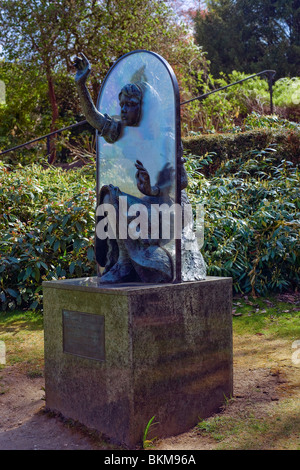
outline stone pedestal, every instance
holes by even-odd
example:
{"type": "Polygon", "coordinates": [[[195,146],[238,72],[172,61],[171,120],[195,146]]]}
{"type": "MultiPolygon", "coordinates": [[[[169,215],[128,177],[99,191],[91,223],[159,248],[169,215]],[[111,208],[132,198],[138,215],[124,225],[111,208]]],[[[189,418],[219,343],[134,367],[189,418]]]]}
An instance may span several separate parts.
{"type": "Polygon", "coordinates": [[[101,286],[96,278],[44,282],[45,373],[46,407],[101,432],[115,442],[132,448],[142,442],[143,432],[149,420],[154,415],[156,424],[150,437],[166,437],[184,432],[196,425],[200,418],[206,418],[216,411],[232,393],[232,278],[209,277],[202,281],[173,284],[136,284],[101,286]]]}

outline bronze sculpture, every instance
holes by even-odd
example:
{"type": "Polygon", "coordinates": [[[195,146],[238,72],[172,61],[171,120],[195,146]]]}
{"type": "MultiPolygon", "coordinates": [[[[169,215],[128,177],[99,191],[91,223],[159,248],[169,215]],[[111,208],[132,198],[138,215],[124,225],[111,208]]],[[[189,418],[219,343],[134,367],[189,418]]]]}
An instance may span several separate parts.
{"type": "MultiPolygon", "coordinates": [[[[144,164],[137,158],[134,164],[136,169],[135,177],[137,188],[143,196],[139,198],[131,194],[124,193],[117,187],[112,184],[107,184],[100,188],[98,199],[98,205],[111,205],[118,213],[120,209],[120,197],[126,196],[129,208],[136,204],[144,204],[149,223],[149,231],[145,236],[133,239],[129,237],[123,239],[121,237],[101,239],[96,237],[96,257],[98,264],[105,267],[99,282],[108,283],[133,282],[171,282],[174,278],[174,251],[172,247],[172,236],[164,239],[161,235],[158,239],[151,239],[151,210],[153,205],[166,204],[170,207],[174,202],[171,193],[171,188],[174,177],[174,170],[168,162],[159,171],[157,179],[153,185],[149,174],[144,164]]],[[[150,93],[150,85],[145,81],[140,80],[124,85],[119,93],[120,116],[110,116],[97,111],[86,86],[86,81],[92,68],[83,53],[74,59],[74,64],[77,70],[75,80],[83,111],[87,120],[109,144],[113,144],[122,138],[126,128],[138,127],[143,113],[143,100],[146,93],[150,93]]],[[[205,265],[201,253],[196,249],[183,250],[182,256],[183,264],[183,280],[197,280],[205,278],[205,265]]],[[[183,164],[184,160],[181,154],[180,163],[180,169],[181,179],[180,184],[182,205],[189,208],[189,202],[185,192],[188,182],[187,175],[183,164]]],[[[191,232],[186,237],[190,238],[191,232]]],[[[193,243],[195,248],[195,239],[193,243]]]]}

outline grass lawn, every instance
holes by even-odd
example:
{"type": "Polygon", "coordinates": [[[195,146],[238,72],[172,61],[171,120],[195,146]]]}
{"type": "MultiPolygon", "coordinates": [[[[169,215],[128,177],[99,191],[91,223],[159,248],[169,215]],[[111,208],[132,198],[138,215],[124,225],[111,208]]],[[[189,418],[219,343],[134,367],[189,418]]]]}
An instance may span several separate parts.
{"type": "MultiPolygon", "coordinates": [[[[44,361],[44,345],[43,318],[42,314],[31,311],[26,312],[16,311],[12,313],[0,313],[0,341],[4,341],[6,353],[6,366],[13,366],[24,372],[27,377],[39,377],[43,375],[44,361]]],[[[0,372],[5,366],[0,364],[0,372]]]]}

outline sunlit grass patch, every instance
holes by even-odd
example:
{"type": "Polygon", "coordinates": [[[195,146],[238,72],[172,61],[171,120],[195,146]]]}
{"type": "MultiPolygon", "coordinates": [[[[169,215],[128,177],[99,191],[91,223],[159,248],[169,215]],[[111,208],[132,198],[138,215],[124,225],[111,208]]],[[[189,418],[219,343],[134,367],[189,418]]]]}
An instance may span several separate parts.
{"type": "Polygon", "coordinates": [[[216,450],[270,450],[274,449],[281,450],[300,450],[300,400],[291,399],[287,399],[270,407],[263,416],[258,415],[251,411],[246,411],[233,415],[228,414],[214,416],[205,420],[199,422],[195,430],[198,435],[208,437],[215,441],[216,446],[216,450]]]}
{"type": "Polygon", "coordinates": [[[300,298],[298,297],[299,301],[295,301],[295,303],[279,301],[277,296],[254,298],[250,297],[233,299],[233,326],[236,334],[264,334],[273,336],[279,338],[284,338],[292,340],[296,339],[300,339],[300,298]]]}
{"type": "Polygon", "coordinates": [[[264,433],[268,431],[270,426],[263,418],[258,418],[251,414],[245,414],[241,414],[234,416],[216,416],[199,422],[197,426],[197,431],[202,435],[209,436],[215,440],[221,442],[233,438],[233,440],[237,439],[240,441],[241,437],[246,434],[248,440],[250,435],[255,436],[259,433],[264,433]]]}
{"type": "Polygon", "coordinates": [[[15,311],[12,313],[6,314],[0,313],[0,341],[5,342],[6,354],[6,366],[16,365],[23,370],[30,377],[38,377],[43,375],[44,355],[44,343],[43,318],[40,313],[29,311],[27,312],[15,311]]]}

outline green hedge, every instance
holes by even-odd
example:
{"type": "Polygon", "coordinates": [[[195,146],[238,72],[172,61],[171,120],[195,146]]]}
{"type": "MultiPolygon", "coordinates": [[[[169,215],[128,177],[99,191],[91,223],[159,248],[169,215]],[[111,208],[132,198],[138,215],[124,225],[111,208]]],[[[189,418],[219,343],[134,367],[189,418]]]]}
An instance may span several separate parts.
{"type": "Polygon", "coordinates": [[[210,165],[201,169],[206,176],[214,174],[217,169],[227,160],[237,160],[238,164],[242,161],[246,161],[249,157],[248,153],[254,149],[259,151],[269,147],[272,147],[277,150],[273,155],[274,163],[279,163],[283,159],[287,159],[295,164],[299,164],[300,158],[300,129],[278,129],[264,128],[235,133],[198,135],[187,137],[183,139],[183,144],[185,152],[200,157],[210,153],[212,160],[210,165]]]}
{"type": "Polygon", "coordinates": [[[51,168],[47,170],[38,165],[21,166],[13,171],[2,165],[0,169],[0,203],[2,211],[0,218],[1,239],[0,244],[0,302],[2,310],[9,310],[17,307],[34,308],[41,306],[42,298],[41,285],[43,280],[86,276],[95,274],[94,247],[95,181],[94,172],[86,174],[86,169],[65,172],[59,169],[51,168]]]}
{"type": "MultiPolygon", "coordinates": [[[[276,151],[266,150],[260,151],[252,150],[236,170],[236,160],[227,160],[211,178],[203,176],[203,170],[210,159],[189,156],[186,165],[189,176],[188,192],[191,200],[204,203],[205,209],[205,232],[202,252],[208,267],[208,275],[232,276],[235,291],[261,294],[272,291],[284,291],[300,285],[300,205],[299,194],[300,178],[298,167],[284,160],[278,165],[274,165],[276,151]]],[[[36,308],[42,305],[42,281],[95,275],[94,242],[96,193],[95,186],[95,169],[91,166],[66,172],[56,168],[43,169],[39,164],[12,169],[0,164],[0,203],[2,210],[0,217],[0,307],[3,311],[17,308],[36,308]]]]}
{"type": "Polygon", "coordinates": [[[205,209],[204,245],[202,252],[208,267],[208,275],[232,277],[235,292],[251,292],[255,295],[275,291],[283,291],[299,287],[300,277],[300,200],[299,196],[300,172],[291,162],[283,161],[278,165],[274,165],[274,152],[266,149],[261,152],[253,151],[249,159],[241,163],[236,171],[236,160],[228,161],[216,172],[215,176],[208,178],[202,175],[205,159],[201,161],[196,157],[189,157],[186,165],[189,173],[189,194],[191,201],[203,203],[205,209]]]}

